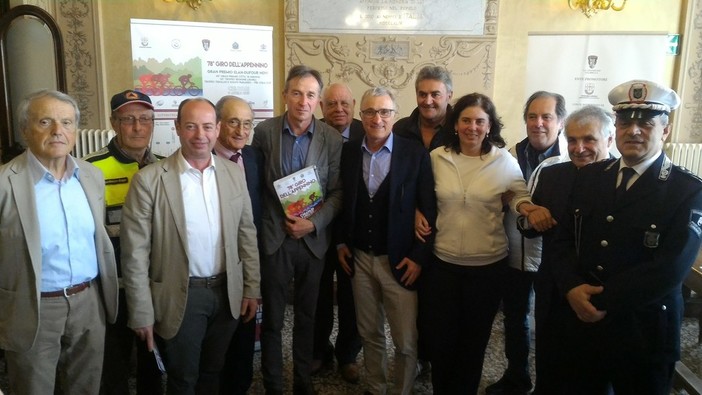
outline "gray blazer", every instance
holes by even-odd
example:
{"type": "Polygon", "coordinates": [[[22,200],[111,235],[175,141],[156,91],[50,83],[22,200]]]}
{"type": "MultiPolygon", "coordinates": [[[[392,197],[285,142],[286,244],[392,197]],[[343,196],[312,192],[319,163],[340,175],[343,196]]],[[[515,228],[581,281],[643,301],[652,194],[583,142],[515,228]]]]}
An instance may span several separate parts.
{"type": "MultiPolygon", "coordinates": [[[[41,241],[33,181],[29,172],[27,152],[25,152],[0,168],[0,349],[18,352],[26,351],[32,347],[38,330],[42,264],[41,241]]],[[[114,252],[103,222],[105,217],[104,180],[101,171],[87,162],[77,159],[80,183],[86,195],[95,224],[95,238],[99,275],[99,287],[108,323],[113,323],[116,318],[118,303],[118,285],[114,252]]]]}
{"type": "MultiPolygon", "coordinates": [[[[123,282],[126,292],[129,315],[128,327],[138,328],[154,325],[154,331],[165,340],[176,336],[182,321],[188,295],[189,267],[183,198],[177,162],[179,151],[166,158],[144,168],[134,176],[123,208],[120,237],[123,282]]],[[[220,204],[228,296],[232,317],[239,318],[242,298],[260,298],[259,255],[250,199],[243,174],[240,168],[231,162],[215,156],[216,179],[220,204]]]]}
{"type": "MultiPolygon", "coordinates": [[[[304,241],[317,258],[322,259],[331,241],[331,229],[329,225],[335,216],[340,212],[342,193],[339,177],[339,170],[341,151],[343,141],[338,131],[317,119],[313,119],[314,125],[314,131],[304,167],[316,165],[319,179],[324,193],[324,205],[309,220],[313,222],[316,230],[304,237],[304,241]]],[[[284,117],[288,115],[286,113],[281,116],[269,119],[256,126],[252,144],[262,151],[264,158],[264,185],[263,189],[264,205],[262,223],[263,247],[265,255],[271,255],[281,246],[286,236],[284,229],[285,216],[280,202],[274,189],[273,182],[283,177],[281,157],[281,143],[284,117]]]]}

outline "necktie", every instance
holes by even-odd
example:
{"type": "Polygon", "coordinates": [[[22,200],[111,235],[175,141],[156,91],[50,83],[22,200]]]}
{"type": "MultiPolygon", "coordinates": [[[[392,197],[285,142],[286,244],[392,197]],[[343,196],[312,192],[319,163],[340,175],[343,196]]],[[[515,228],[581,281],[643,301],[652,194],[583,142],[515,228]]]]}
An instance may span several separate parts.
{"type": "Polygon", "coordinates": [[[238,152],[234,154],[230,157],[230,160],[236,163],[238,163],[241,156],[241,153],[238,153],[238,152]]]}
{"type": "Polygon", "coordinates": [[[616,189],[616,199],[619,200],[622,198],[627,190],[627,185],[633,175],[636,173],[635,170],[629,167],[625,167],[621,169],[622,177],[621,181],[619,185],[616,189]]]}

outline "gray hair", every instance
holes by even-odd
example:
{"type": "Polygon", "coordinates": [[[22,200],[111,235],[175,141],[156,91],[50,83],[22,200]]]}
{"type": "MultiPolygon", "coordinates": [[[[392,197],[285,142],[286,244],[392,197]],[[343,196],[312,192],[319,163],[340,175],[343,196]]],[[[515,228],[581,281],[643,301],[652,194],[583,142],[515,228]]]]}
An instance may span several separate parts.
{"type": "Polygon", "coordinates": [[[614,135],[614,126],[612,114],[605,110],[601,107],[593,105],[587,105],[570,114],[565,121],[565,134],[568,135],[568,129],[570,125],[578,125],[578,126],[592,123],[594,121],[598,123],[600,128],[600,132],[603,138],[606,139],[614,135]]]}
{"type": "Polygon", "coordinates": [[[361,100],[361,104],[369,97],[389,96],[393,103],[393,108],[397,113],[398,107],[398,103],[397,105],[396,97],[393,91],[385,87],[379,86],[381,87],[376,87],[366,90],[363,94],[361,100]]]}
{"type": "Polygon", "coordinates": [[[225,95],[219,99],[215,105],[216,117],[219,122],[221,119],[221,113],[226,103],[230,101],[234,101],[246,104],[253,115],[253,110],[249,102],[237,96],[229,95],[225,95]]]}
{"type": "Polygon", "coordinates": [[[424,66],[418,73],[415,83],[415,91],[417,90],[420,82],[426,80],[436,80],[442,82],[445,86],[448,93],[453,91],[452,77],[449,71],[443,67],[439,66],[424,66]]]}
{"type": "Polygon", "coordinates": [[[555,110],[557,116],[560,121],[565,118],[567,114],[566,106],[564,97],[560,94],[551,92],[543,91],[536,91],[528,98],[523,111],[523,118],[526,123],[528,112],[529,107],[534,100],[541,98],[553,98],[556,102],[555,110]]]}
{"type": "Polygon", "coordinates": [[[80,110],[75,99],[68,95],[62,92],[53,90],[46,90],[46,89],[31,93],[24,98],[19,104],[17,108],[19,129],[23,132],[26,130],[29,122],[29,109],[34,101],[47,97],[72,105],[75,113],[75,123],[77,128],[80,122],[80,110]]]}

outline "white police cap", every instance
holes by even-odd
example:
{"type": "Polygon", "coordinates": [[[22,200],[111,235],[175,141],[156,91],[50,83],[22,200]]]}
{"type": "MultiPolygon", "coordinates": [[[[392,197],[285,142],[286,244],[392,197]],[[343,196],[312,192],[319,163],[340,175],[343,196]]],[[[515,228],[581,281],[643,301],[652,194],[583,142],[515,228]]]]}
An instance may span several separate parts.
{"type": "Polygon", "coordinates": [[[616,112],[631,111],[649,111],[669,113],[680,105],[680,98],[675,91],[671,89],[651,81],[643,80],[633,80],[621,84],[612,89],[609,93],[608,97],[609,101],[613,106],[612,110],[616,112]]]}

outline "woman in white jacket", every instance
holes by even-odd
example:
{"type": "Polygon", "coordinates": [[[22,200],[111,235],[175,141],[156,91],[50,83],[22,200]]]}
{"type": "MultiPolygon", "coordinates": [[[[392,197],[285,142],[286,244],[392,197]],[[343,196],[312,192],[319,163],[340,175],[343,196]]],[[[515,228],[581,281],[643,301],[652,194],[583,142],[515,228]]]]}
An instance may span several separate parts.
{"type": "Polygon", "coordinates": [[[434,394],[476,394],[479,386],[485,349],[489,339],[493,320],[499,305],[500,297],[498,284],[507,266],[508,242],[503,224],[503,195],[509,192],[515,194],[510,203],[511,209],[527,217],[532,225],[545,230],[552,225],[553,221],[547,209],[532,204],[517,161],[504,147],[505,142],[500,133],[503,126],[496,113],[494,103],[486,96],[475,92],[460,98],[455,105],[451,120],[456,132],[447,145],[433,150],[430,155],[434,175],[438,209],[435,244],[436,265],[427,285],[435,326],[432,362],[433,366],[432,377],[434,394]]]}

